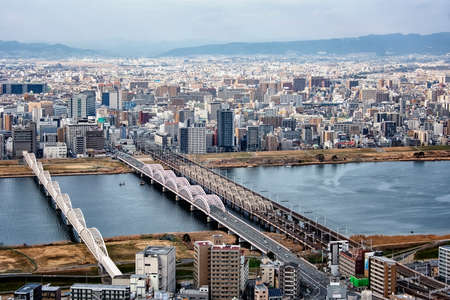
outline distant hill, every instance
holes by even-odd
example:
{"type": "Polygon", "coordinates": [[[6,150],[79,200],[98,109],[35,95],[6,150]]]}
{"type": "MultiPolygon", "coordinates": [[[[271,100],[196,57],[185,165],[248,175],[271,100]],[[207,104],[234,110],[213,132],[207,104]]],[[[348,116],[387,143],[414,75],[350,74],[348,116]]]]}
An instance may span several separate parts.
{"type": "Polygon", "coordinates": [[[96,56],[100,54],[96,51],[84,49],[74,48],[61,44],[32,43],[23,43],[15,41],[0,41],[0,58],[58,58],[77,57],[96,56]]]}
{"type": "Polygon", "coordinates": [[[412,34],[402,34],[370,35],[353,38],[342,38],[318,40],[279,42],[239,43],[216,44],[193,47],[179,48],[168,51],[159,56],[185,56],[208,55],[253,55],[257,54],[276,55],[289,53],[304,54],[316,54],[321,53],[338,54],[363,53],[375,53],[379,55],[396,55],[411,54],[415,53],[420,54],[432,54],[436,55],[450,53],[450,32],[443,32],[426,35],[412,34]]]}

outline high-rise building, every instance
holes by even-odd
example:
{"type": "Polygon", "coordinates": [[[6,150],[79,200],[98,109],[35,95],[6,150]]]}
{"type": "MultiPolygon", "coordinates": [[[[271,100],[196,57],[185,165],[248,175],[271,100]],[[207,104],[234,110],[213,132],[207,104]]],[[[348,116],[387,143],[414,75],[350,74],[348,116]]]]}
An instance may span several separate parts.
{"type": "Polygon", "coordinates": [[[210,277],[211,295],[211,300],[228,300],[234,297],[239,298],[240,290],[240,245],[213,245],[211,248],[210,277]]]}
{"type": "Polygon", "coordinates": [[[4,134],[0,134],[0,160],[2,160],[6,158],[5,144],[6,138],[5,140],[5,136],[4,134]]]}
{"type": "Polygon", "coordinates": [[[188,154],[201,154],[206,153],[206,127],[188,127],[186,128],[180,128],[179,138],[180,142],[180,152],[188,154]]]}
{"type": "Polygon", "coordinates": [[[283,292],[285,296],[289,297],[291,299],[299,299],[301,294],[300,289],[300,268],[298,264],[292,262],[284,264],[280,267],[279,276],[279,280],[280,288],[283,292]]]}
{"type": "Polygon", "coordinates": [[[306,88],[306,78],[300,78],[298,77],[293,79],[293,89],[295,92],[302,91],[306,88]]]}
{"type": "Polygon", "coordinates": [[[200,286],[209,285],[210,279],[210,250],[213,244],[212,242],[208,241],[196,241],[194,244],[194,270],[193,274],[194,280],[194,287],[199,288],[200,286]]]}
{"type": "Polygon", "coordinates": [[[445,283],[449,284],[450,282],[450,246],[442,246],[440,247],[439,248],[439,264],[438,266],[439,276],[445,283]]]}
{"type": "Polygon", "coordinates": [[[371,256],[369,263],[369,276],[370,288],[375,296],[381,296],[387,298],[389,298],[392,293],[395,293],[396,287],[396,262],[393,260],[385,257],[379,256],[371,256]]]}
{"type": "Polygon", "coordinates": [[[86,149],[99,150],[100,150],[104,149],[105,141],[105,139],[104,134],[102,130],[91,130],[86,132],[86,149]]]}
{"type": "Polygon", "coordinates": [[[221,105],[223,105],[219,102],[209,102],[207,106],[208,115],[208,119],[217,121],[217,111],[221,109],[221,105]]]}
{"type": "Polygon", "coordinates": [[[263,259],[262,263],[260,265],[261,278],[262,282],[268,285],[268,286],[275,287],[277,286],[276,281],[276,272],[278,268],[275,264],[275,263],[271,261],[268,259],[263,259]]]}
{"type": "Polygon", "coordinates": [[[256,151],[260,150],[261,145],[261,141],[259,133],[259,127],[257,126],[248,126],[247,128],[246,141],[247,151],[256,151]]]}
{"type": "MultiPolygon", "coordinates": [[[[86,137],[86,135],[87,131],[98,130],[98,129],[97,125],[90,123],[79,123],[77,124],[72,124],[66,125],[65,130],[58,132],[58,141],[60,141],[61,135],[65,133],[65,141],[67,145],[68,149],[70,149],[72,153],[76,153],[79,151],[75,151],[74,137],[80,136],[82,137],[86,137]]],[[[77,141],[80,142],[82,141],[77,141]]],[[[84,150],[83,153],[84,155],[84,150]]],[[[82,153],[77,153],[80,154],[82,153]]]]}
{"type": "Polygon", "coordinates": [[[391,121],[383,121],[381,124],[381,129],[383,133],[384,137],[389,138],[393,137],[395,135],[396,131],[396,126],[395,122],[391,121]]]}
{"type": "Polygon", "coordinates": [[[179,118],[179,122],[181,123],[185,123],[186,126],[189,127],[194,124],[195,118],[194,111],[192,110],[181,110],[178,112],[179,118]]]}
{"type": "Polygon", "coordinates": [[[46,84],[44,83],[4,83],[1,85],[2,89],[2,94],[19,94],[32,93],[37,94],[44,93],[46,90],[46,84]]]}
{"type": "Polygon", "coordinates": [[[151,287],[156,291],[175,292],[176,288],[175,270],[176,266],[175,247],[169,246],[170,247],[162,246],[147,246],[144,251],[136,253],[136,259],[135,272],[139,275],[144,275],[149,278],[151,287]]]}
{"type": "Polygon", "coordinates": [[[223,151],[228,152],[233,150],[234,144],[234,116],[233,111],[228,109],[223,111],[222,109],[217,111],[217,144],[223,151]]]}
{"type": "Polygon", "coordinates": [[[74,155],[85,155],[86,153],[86,136],[78,135],[74,136],[73,137],[71,143],[72,144],[72,148],[71,148],[73,156],[74,155]]]}
{"type": "Polygon", "coordinates": [[[16,158],[20,158],[23,156],[22,152],[25,151],[32,153],[36,153],[36,124],[32,122],[26,127],[17,127],[13,128],[12,139],[13,137],[13,156],[16,158]]]}
{"type": "Polygon", "coordinates": [[[95,103],[95,92],[91,91],[87,91],[76,95],[70,98],[68,105],[68,117],[76,119],[79,118],[86,118],[90,116],[95,116],[96,112],[95,103]]]}
{"type": "Polygon", "coordinates": [[[239,245],[227,245],[223,244],[221,236],[216,236],[213,244],[209,241],[197,241],[194,245],[194,283],[197,288],[203,285],[209,285],[210,289],[210,295],[212,300],[220,300],[231,299],[234,297],[239,298],[241,285],[241,251],[239,245]]]}
{"type": "Polygon", "coordinates": [[[10,131],[12,130],[12,123],[13,125],[12,119],[13,121],[13,116],[10,114],[3,114],[3,130],[10,131]]]}

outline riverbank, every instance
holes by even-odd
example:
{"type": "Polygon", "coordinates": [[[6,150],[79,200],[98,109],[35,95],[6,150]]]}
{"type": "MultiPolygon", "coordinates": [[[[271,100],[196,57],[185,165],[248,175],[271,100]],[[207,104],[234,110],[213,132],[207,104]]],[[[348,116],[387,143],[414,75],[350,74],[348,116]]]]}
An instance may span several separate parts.
{"type": "MultiPolygon", "coordinates": [[[[47,244],[6,246],[0,247],[0,273],[65,274],[86,274],[97,275],[97,263],[92,255],[83,243],[75,243],[68,241],[60,241],[47,244]]],[[[193,245],[194,241],[213,240],[214,234],[221,234],[226,244],[234,244],[238,242],[236,236],[218,230],[214,231],[205,231],[182,233],[146,234],[113,237],[104,239],[110,257],[124,273],[134,271],[135,254],[150,245],[171,246],[176,247],[176,257],[179,262],[192,260],[194,256],[193,245]]],[[[409,248],[418,245],[437,241],[450,240],[450,235],[403,235],[389,236],[381,235],[363,236],[359,235],[350,237],[358,241],[363,241],[365,245],[371,246],[375,249],[380,250],[409,248]]],[[[273,238],[299,255],[305,254],[301,246],[287,239],[283,234],[267,233],[273,238]]],[[[254,257],[261,254],[244,248],[244,255],[254,257]]]]}
{"type": "Polygon", "coordinates": [[[209,168],[232,168],[245,167],[268,166],[294,166],[320,164],[338,164],[356,162],[374,162],[397,161],[425,161],[450,160],[450,146],[427,146],[425,147],[402,147],[380,148],[351,148],[347,149],[311,150],[274,151],[258,152],[236,152],[193,155],[188,156],[195,161],[209,168]]]}
{"type": "MultiPolygon", "coordinates": [[[[97,262],[87,248],[83,243],[75,243],[68,241],[62,241],[47,244],[6,246],[0,247],[0,273],[35,273],[39,274],[52,273],[62,273],[69,272],[72,274],[79,272],[82,274],[95,272],[97,262]]],[[[177,260],[189,259],[193,259],[193,253],[192,242],[198,240],[212,240],[213,234],[222,234],[226,242],[231,244],[236,242],[235,236],[227,234],[221,231],[204,231],[200,232],[190,232],[187,239],[184,233],[148,234],[124,236],[120,236],[104,239],[109,255],[114,262],[120,265],[134,264],[136,252],[143,250],[147,246],[152,245],[175,246],[177,260]]]]}
{"type": "MultiPolygon", "coordinates": [[[[124,164],[109,157],[103,157],[99,158],[79,158],[73,159],[69,158],[65,159],[40,159],[39,161],[43,164],[44,170],[49,171],[52,176],[57,176],[84,175],[107,174],[117,174],[128,173],[132,171],[129,167],[124,164]]],[[[31,170],[25,165],[18,160],[6,160],[4,161],[0,161],[0,178],[15,177],[29,177],[33,176],[31,170]]]]}

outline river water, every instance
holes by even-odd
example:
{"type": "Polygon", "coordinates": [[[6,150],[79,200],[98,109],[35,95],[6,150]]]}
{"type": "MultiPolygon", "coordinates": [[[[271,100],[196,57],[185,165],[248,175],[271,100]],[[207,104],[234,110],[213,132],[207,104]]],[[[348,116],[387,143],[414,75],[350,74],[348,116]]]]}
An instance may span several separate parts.
{"type": "MultiPolygon", "coordinates": [[[[221,170],[229,177],[289,207],[323,223],[330,224],[344,233],[390,234],[429,233],[441,234],[450,233],[450,162],[397,162],[302,166],[298,167],[262,167],[221,170]]],[[[53,178],[59,182],[62,191],[69,194],[74,207],[81,207],[88,226],[98,228],[104,237],[145,233],[178,232],[205,230],[209,228],[204,219],[198,217],[151,185],[140,185],[140,179],[133,174],[110,175],[59,176],[53,178]]],[[[44,243],[70,239],[69,233],[32,178],[0,178],[0,242],[6,245],[44,243]]]]}
{"type": "Polygon", "coordinates": [[[441,161],[437,162],[392,162],[358,163],[288,167],[262,167],[221,170],[223,174],[252,189],[290,208],[324,224],[330,225],[344,234],[402,234],[421,233],[450,234],[450,161],[441,161]]]}
{"type": "MultiPolygon", "coordinates": [[[[88,227],[97,227],[104,237],[148,233],[199,231],[208,229],[207,224],[200,218],[194,217],[190,211],[164,194],[158,189],[148,184],[140,186],[140,179],[134,174],[114,175],[56,176],[52,179],[58,181],[62,192],[69,194],[74,208],[79,207],[83,212],[88,227]]],[[[61,240],[70,240],[70,233],[42,193],[33,178],[8,178],[0,180],[0,242],[6,245],[44,243],[61,240]]]]}

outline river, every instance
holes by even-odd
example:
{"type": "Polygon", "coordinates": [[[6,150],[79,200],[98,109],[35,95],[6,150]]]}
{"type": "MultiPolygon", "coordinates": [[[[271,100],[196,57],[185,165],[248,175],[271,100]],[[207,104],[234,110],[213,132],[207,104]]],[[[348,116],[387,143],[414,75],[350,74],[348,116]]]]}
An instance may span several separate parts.
{"type": "MultiPolygon", "coordinates": [[[[344,233],[378,234],[398,234],[423,233],[450,234],[450,161],[435,162],[395,162],[300,166],[296,167],[269,167],[239,168],[220,171],[231,178],[291,208],[323,223],[330,224],[344,233]]],[[[196,217],[188,210],[151,185],[140,185],[140,179],[133,174],[110,175],[59,176],[53,178],[60,183],[61,190],[70,196],[74,207],[82,208],[88,227],[97,227],[104,237],[146,233],[197,231],[211,229],[203,219],[196,217]]],[[[0,242],[6,245],[44,243],[70,239],[70,235],[32,178],[0,178],[0,242]]]]}
{"type": "Polygon", "coordinates": [[[252,189],[290,208],[324,224],[330,225],[344,234],[404,234],[419,233],[450,234],[450,161],[435,161],[433,162],[384,162],[317,165],[290,167],[261,167],[220,170],[223,174],[252,189]]]}

